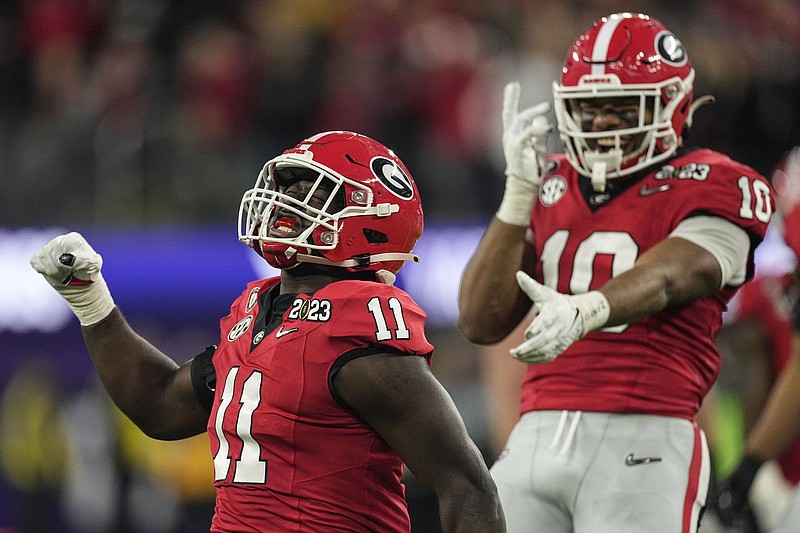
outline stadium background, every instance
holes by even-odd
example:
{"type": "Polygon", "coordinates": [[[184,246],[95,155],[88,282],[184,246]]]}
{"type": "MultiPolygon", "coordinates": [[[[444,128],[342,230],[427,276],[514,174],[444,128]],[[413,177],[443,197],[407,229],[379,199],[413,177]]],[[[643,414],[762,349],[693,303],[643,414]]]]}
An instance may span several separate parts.
{"type": "MultiPolygon", "coordinates": [[[[142,334],[177,359],[190,357],[216,340],[217,322],[248,280],[267,274],[266,265],[236,241],[236,214],[241,193],[251,186],[265,160],[311,133],[331,129],[360,130],[394,149],[411,170],[422,193],[427,227],[417,250],[424,260],[403,270],[398,282],[428,310],[435,353],[434,370],[454,397],[474,438],[491,460],[493,450],[482,351],[466,343],[454,329],[457,283],[463,266],[499,202],[502,185],[499,108],[502,86],[512,78],[523,81],[523,106],[550,98],[550,82],[557,77],[567,46],[598,16],[619,10],[612,1],[434,0],[10,0],[0,3],[0,463],[0,532],[190,532],[207,530],[211,492],[207,444],[202,437],[181,443],[158,443],[143,437],[113,410],[93,374],[76,322],[60,299],[28,268],[28,257],[57,232],[80,230],[106,258],[105,274],[119,305],[142,334]]],[[[630,1],[626,7],[655,15],[682,38],[698,73],[695,95],[714,94],[718,102],[698,111],[693,141],[727,153],[768,175],[784,151],[800,142],[800,6],[789,0],[630,1]]],[[[417,533],[434,532],[428,495],[410,479],[409,494],[417,533]]],[[[791,260],[774,237],[759,250],[759,274],[791,267],[791,260]]]]}

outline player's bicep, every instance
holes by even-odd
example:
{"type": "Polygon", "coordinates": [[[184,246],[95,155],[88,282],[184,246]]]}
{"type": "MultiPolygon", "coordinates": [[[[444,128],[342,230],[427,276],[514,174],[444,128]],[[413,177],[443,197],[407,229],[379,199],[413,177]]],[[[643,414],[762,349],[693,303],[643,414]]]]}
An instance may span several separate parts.
{"type": "Polygon", "coordinates": [[[466,476],[479,476],[481,456],[469,437],[462,419],[448,393],[433,375],[423,357],[378,354],[352,360],[343,366],[334,379],[333,385],[341,398],[383,437],[421,481],[434,490],[443,489],[450,483],[466,482],[466,476]]]}
{"type": "Polygon", "coordinates": [[[192,361],[187,361],[174,374],[171,379],[171,383],[164,389],[163,408],[163,415],[166,419],[161,424],[164,428],[164,432],[153,437],[163,440],[175,440],[185,438],[203,433],[206,429],[209,413],[203,405],[196,392],[192,377],[192,361]]]}

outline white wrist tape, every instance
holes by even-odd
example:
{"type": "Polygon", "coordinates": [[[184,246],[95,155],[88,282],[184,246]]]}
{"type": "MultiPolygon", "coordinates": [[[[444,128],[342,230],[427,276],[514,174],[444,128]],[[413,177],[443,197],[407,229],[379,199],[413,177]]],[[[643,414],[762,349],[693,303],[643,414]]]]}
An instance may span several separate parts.
{"type": "Polygon", "coordinates": [[[97,276],[92,284],[81,286],[67,286],[58,288],[58,291],[67,302],[82,326],[89,326],[97,323],[108,316],[116,306],[105,281],[102,276],[97,276]]]}
{"type": "Polygon", "coordinates": [[[518,226],[528,226],[530,222],[531,213],[538,194],[539,187],[537,183],[512,175],[508,175],[506,181],[504,195],[495,217],[501,221],[508,224],[518,226]]]}
{"type": "Polygon", "coordinates": [[[608,320],[610,313],[610,307],[607,298],[599,291],[595,290],[582,294],[569,296],[576,307],[582,322],[582,328],[581,337],[588,333],[604,326],[608,320]]]}

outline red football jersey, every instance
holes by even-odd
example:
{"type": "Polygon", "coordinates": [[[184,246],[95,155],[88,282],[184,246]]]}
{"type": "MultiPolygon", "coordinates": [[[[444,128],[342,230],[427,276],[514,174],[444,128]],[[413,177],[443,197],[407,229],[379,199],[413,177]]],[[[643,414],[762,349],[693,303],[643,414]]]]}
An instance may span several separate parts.
{"type": "MultiPolygon", "coordinates": [[[[752,276],[752,252],[764,237],[774,208],[772,187],[763,176],[717,152],[702,149],[676,155],[669,163],[637,178],[609,181],[606,193],[593,192],[588,178],[581,178],[562,156],[553,158],[542,183],[530,226],[539,260],[535,276],[540,282],[563,293],[577,294],[601,287],[609,279],[631,269],[639,256],[669,235],[683,220],[698,214],[722,217],[747,231],[751,241],[747,273],[752,276]]],[[[556,409],[651,414],[693,419],[701,401],[718,374],[721,358],[715,344],[722,313],[737,287],[726,287],[712,295],[681,306],[669,308],[632,324],[606,328],[588,334],[550,363],[528,366],[522,393],[521,412],[556,409]]]]}
{"type": "Polygon", "coordinates": [[[336,402],[330,383],[332,369],[351,358],[374,353],[395,353],[429,358],[433,350],[424,333],[426,314],[406,293],[395,287],[364,281],[337,281],[311,294],[276,296],[279,277],[251,283],[232,306],[230,315],[221,320],[221,341],[213,357],[216,374],[216,391],[208,427],[214,461],[217,502],[211,532],[377,531],[409,532],[410,524],[402,483],[403,465],[400,458],[373,429],[351,411],[336,402]]]}

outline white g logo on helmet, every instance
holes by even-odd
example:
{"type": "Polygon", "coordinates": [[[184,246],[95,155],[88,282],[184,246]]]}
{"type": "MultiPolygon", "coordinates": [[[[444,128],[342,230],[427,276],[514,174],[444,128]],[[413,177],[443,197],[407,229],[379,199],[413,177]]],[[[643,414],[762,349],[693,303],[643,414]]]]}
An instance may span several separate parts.
{"type": "Polygon", "coordinates": [[[402,199],[407,200],[413,198],[413,188],[410,180],[401,168],[393,161],[383,156],[378,156],[371,159],[370,166],[372,172],[381,183],[391,192],[396,196],[402,199]]]}
{"type": "Polygon", "coordinates": [[[659,33],[656,38],[654,47],[664,61],[675,66],[680,66],[686,64],[688,57],[684,48],[681,42],[675,35],[670,32],[665,31],[659,33]]]}

